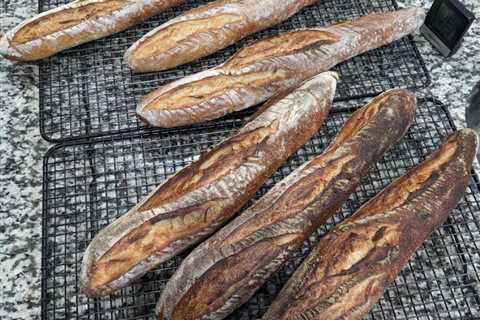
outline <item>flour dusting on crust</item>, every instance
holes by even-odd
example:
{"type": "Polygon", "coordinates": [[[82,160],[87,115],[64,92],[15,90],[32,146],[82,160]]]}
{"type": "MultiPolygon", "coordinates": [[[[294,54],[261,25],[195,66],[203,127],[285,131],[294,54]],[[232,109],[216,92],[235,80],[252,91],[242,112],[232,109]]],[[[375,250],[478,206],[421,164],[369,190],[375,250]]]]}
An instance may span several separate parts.
{"type": "Polygon", "coordinates": [[[78,0],[68,4],[42,13],[34,17],[23,22],[16,27],[5,34],[0,41],[0,54],[9,57],[30,60],[37,60],[34,58],[29,58],[29,56],[41,58],[45,57],[65,49],[121,31],[140,21],[160,12],[173,5],[183,2],[185,0],[126,0],[124,6],[108,15],[99,17],[95,19],[88,19],[64,30],[58,31],[40,38],[17,45],[11,43],[17,33],[23,28],[34,22],[53,14],[60,13],[65,10],[72,9],[80,9],[88,5],[108,2],[108,0],[78,0]],[[49,50],[50,54],[41,53],[39,52],[49,50]]]}

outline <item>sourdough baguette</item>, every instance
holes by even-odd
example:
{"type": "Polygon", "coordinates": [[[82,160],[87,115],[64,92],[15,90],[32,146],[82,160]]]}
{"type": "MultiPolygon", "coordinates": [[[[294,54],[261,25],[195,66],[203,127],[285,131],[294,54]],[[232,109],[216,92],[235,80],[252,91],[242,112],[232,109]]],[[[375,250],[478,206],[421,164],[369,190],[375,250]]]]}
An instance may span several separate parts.
{"type": "Polygon", "coordinates": [[[442,224],[462,197],[468,184],[477,143],[476,135],[473,130],[465,129],[452,134],[444,145],[424,162],[390,185],[381,193],[369,201],[351,217],[340,224],[324,237],[287,283],[263,318],[265,320],[320,319],[325,320],[360,319],[371,309],[404,266],[414,252],[430,234],[442,224]]]}
{"type": "Polygon", "coordinates": [[[204,155],[199,160],[185,168],[162,184],[133,209],[100,232],[90,244],[85,253],[81,273],[81,282],[84,292],[91,296],[108,294],[127,285],[153,268],[190,246],[202,240],[221,226],[237,212],[266,180],[293,153],[316,133],[324,121],[329,111],[336,87],[336,73],[326,72],[306,82],[293,92],[280,95],[269,102],[234,136],[223,142],[204,155]]]}
{"type": "Polygon", "coordinates": [[[182,3],[187,0],[77,0],[70,3],[42,13],[32,18],[27,20],[5,34],[0,40],[0,54],[9,60],[32,61],[48,57],[66,49],[119,32],[124,30],[163,11],[168,8],[182,3]]]}
{"type": "Polygon", "coordinates": [[[274,187],[253,206],[195,249],[183,262],[167,284],[156,309],[159,319],[180,320],[208,319],[213,320],[222,319],[250,298],[261,285],[291,256],[301,247],[306,239],[322,224],[337,211],[367,174],[370,167],[383,156],[384,152],[388,149],[404,135],[415,116],[415,96],[406,90],[392,90],[375,98],[366,106],[355,113],[328,148],[322,155],[306,163],[274,187]]]}
{"type": "Polygon", "coordinates": [[[125,54],[125,62],[136,72],[144,72],[159,71],[171,68],[202,58],[228,46],[251,34],[275,25],[285,20],[307,6],[313,4],[316,0],[218,0],[191,10],[171,20],[148,33],[134,44],[125,54]]]}
{"type": "Polygon", "coordinates": [[[293,31],[258,42],[241,50],[225,63],[215,68],[195,74],[166,85],[147,95],[137,107],[137,115],[150,125],[162,127],[172,127],[191,124],[217,118],[231,112],[253,106],[266,100],[277,92],[297,85],[302,81],[356,55],[389,43],[413,32],[423,23],[425,15],[424,9],[413,8],[386,13],[369,15],[356,20],[327,27],[293,31]]]}

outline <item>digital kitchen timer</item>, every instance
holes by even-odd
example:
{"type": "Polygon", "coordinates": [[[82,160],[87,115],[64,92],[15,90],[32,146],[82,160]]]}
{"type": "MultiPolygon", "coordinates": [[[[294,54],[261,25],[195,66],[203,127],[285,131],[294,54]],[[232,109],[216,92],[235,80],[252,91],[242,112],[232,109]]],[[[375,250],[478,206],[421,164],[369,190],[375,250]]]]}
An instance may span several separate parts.
{"type": "Polygon", "coordinates": [[[436,0],[428,13],[424,24],[421,29],[421,32],[434,47],[440,51],[440,53],[446,57],[453,55],[457,51],[461,44],[464,35],[468,30],[475,19],[475,16],[462,3],[457,0],[436,0]]]}

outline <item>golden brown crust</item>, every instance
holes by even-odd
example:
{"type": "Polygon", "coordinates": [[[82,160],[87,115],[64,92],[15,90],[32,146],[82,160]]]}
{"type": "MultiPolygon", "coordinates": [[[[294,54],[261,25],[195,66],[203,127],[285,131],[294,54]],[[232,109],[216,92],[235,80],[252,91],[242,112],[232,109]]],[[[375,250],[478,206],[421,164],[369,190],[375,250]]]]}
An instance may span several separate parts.
{"type": "MultiPolygon", "coordinates": [[[[152,252],[159,252],[163,250],[170,244],[189,235],[200,231],[218,223],[217,219],[223,207],[216,205],[224,200],[220,198],[203,203],[171,212],[155,218],[150,219],[112,246],[97,263],[90,282],[91,287],[99,287],[116,279],[130,269],[132,265],[136,265],[149,257],[152,252]],[[165,227],[165,223],[172,224],[178,224],[173,233],[165,227]],[[196,222],[194,224],[188,223],[189,219],[196,222]]],[[[237,168],[249,157],[253,157],[258,148],[262,148],[266,139],[274,134],[278,129],[278,121],[274,121],[269,125],[236,136],[224,143],[222,147],[211,151],[198,161],[170,179],[153,193],[136,210],[141,211],[153,210],[197,189],[213,183],[237,168]],[[221,162],[222,166],[217,165],[221,162]]]]}
{"type": "MultiPolygon", "coordinates": [[[[178,46],[187,44],[195,39],[204,30],[213,28],[217,25],[227,26],[231,24],[240,24],[242,21],[242,17],[230,14],[221,14],[213,17],[201,18],[193,20],[180,22],[173,24],[167,28],[161,33],[154,37],[150,37],[142,42],[141,48],[138,48],[125,56],[126,63],[136,72],[145,72],[160,71],[178,66],[199,59],[216,51],[216,48],[211,46],[205,47],[194,47],[185,54],[178,54],[178,46]],[[145,63],[155,57],[162,56],[169,55],[167,59],[161,59],[162,63],[153,64],[145,63]]],[[[231,38],[233,42],[240,40],[240,36],[235,29],[230,28],[226,28],[224,36],[231,38]]]]}
{"type": "MultiPolygon", "coordinates": [[[[195,86],[187,85],[180,86],[160,96],[154,98],[144,109],[144,111],[159,110],[165,109],[173,111],[179,109],[189,108],[201,103],[205,99],[214,98],[222,95],[233,87],[241,88],[242,87],[261,87],[268,83],[273,79],[282,80],[285,76],[285,72],[280,72],[266,71],[264,72],[252,73],[239,76],[229,75],[223,75],[201,79],[194,82],[195,86]],[[162,105],[156,106],[154,102],[162,100],[162,105]],[[181,100],[181,104],[177,103],[181,100]],[[174,107],[169,107],[170,104],[174,107]]],[[[233,103],[230,108],[234,109],[233,103]]]]}
{"type": "Polygon", "coordinates": [[[162,184],[132,210],[99,233],[89,246],[85,254],[82,269],[82,286],[85,292],[91,296],[107,294],[127,285],[159,264],[209,235],[234,215],[277,168],[318,130],[328,113],[335,89],[336,80],[329,72],[308,81],[296,91],[283,95],[271,103],[252,119],[238,134],[222,143],[162,184]]]}
{"type": "Polygon", "coordinates": [[[267,139],[278,131],[279,124],[277,119],[265,126],[256,128],[254,130],[238,134],[222,144],[222,147],[218,147],[205,155],[198,161],[180,172],[164,184],[146,201],[137,209],[141,210],[150,210],[163,205],[180,195],[185,194],[211,183],[236,168],[249,157],[253,157],[259,147],[265,144],[267,139]],[[219,161],[224,165],[218,166],[219,161]],[[238,156],[242,153],[242,157],[238,156]]]}
{"type": "Polygon", "coordinates": [[[214,119],[229,113],[256,105],[268,99],[280,91],[294,87],[306,79],[331,68],[337,64],[364,52],[387,44],[413,32],[423,23],[425,13],[423,9],[412,8],[385,13],[366,16],[353,21],[326,27],[294,31],[278,35],[255,43],[241,50],[222,65],[181,79],[160,88],[147,95],[137,107],[137,113],[141,118],[152,126],[169,127],[186,125],[214,119]]]}
{"type": "Polygon", "coordinates": [[[224,67],[227,69],[236,70],[243,68],[256,63],[262,60],[279,58],[312,49],[316,47],[319,48],[331,44],[338,43],[340,40],[339,36],[324,30],[299,30],[281,34],[253,44],[241,50],[225,63],[224,67]]]}
{"type": "Polygon", "coordinates": [[[264,317],[263,320],[302,319],[360,319],[370,310],[407,262],[410,257],[429,235],[443,223],[462,197],[469,182],[471,169],[477,146],[477,136],[472,130],[464,129],[452,134],[438,151],[434,152],[427,160],[393,183],[382,192],[364,205],[351,217],[340,224],[325,236],[287,283],[264,317]]]}
{"type": "Polygon", "coordinates": [[[325,153],[305,164],[279,183],[253,206],[194,250],[184,261],[168,283],[157,306],[158,319],[182,320],[193,319],[222,319],[248,299],[303,243],[315,229],[331,217],[355,189],[368,170],[383,154],[389,147],[401,138],[413,120],[415,112],[415,96],[406,90],[391,90],[374,99],[366,106],[355,113],[328,148],[325,153]]]}
{"type": "Polygon", "coordinates": [[[115,1],[91,3],[81,7],[67,8],[65,10],[53,12],[44,16],[40,19],[34,20],[26,24],[16,32],[11,42],[16,45],[20,45],[51,34],[76,26],[84,20],[91,19],[97,19],[108,15],[124,6],[127,1],[125,0],[113,0],[115,1]]]}
{"type": "Polygon", "coordinates": [[[315,0],[218,0],[193,9],[173,19],[151,31],[134,44],[125,54],[125,62],[136,72],[148,72],[165,70],[199,59],[235,43],[248,35],[272,26],[285,20],[306,6],[312,4],[315,0]]]}
{"type": "Polygon", "coordinates": [[[185,0],[88,0],[77,0],[63,6],[45,12],[24,22],[6,33],[0,40],[0,54],[9,59],[23,61],[31,61],[45,58],[66,49],[122,31],[170,7],[181,3],[185,0]]]}

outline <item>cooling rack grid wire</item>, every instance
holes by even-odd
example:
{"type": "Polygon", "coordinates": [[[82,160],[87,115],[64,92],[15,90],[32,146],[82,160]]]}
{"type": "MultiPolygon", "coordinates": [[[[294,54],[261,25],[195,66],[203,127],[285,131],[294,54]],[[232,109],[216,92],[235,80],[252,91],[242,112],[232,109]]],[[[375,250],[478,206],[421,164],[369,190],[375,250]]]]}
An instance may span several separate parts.
{"type": "MultiPolygon", "coordinates": [[[[390,11],[397,8],[396,0],[323,0],[305,9],[284,23],[253,35],[228,48],[206,58],[175,69],[158,73],[142,74],[132,74],[128,67],[122,63],[124,52],[137,40],[151,29],[193,7],[206,3],[208,0],[189,0],[186,4],[173,8],[146,22],[118,34],[67,50],[52,57],[39,62],[40,125],[42,136],[49,141],[55,142],[106,135],[123,132],[132,132],[146,129],[135,116],[135,107],[142,96],[162,85],[185,76],[220,64],[240,48],[259,39],[293,29],[325,25],[365,15],[374,12],[390,11]]],[[[392,87],[417,88],[425,87],[430,80],[424,63],[411,37],[407,37],[380,49],[374,50],[341,64],[335,69],[341,73],[337,96],[337,100],[372,96],[392,87]]],[[[70,0],[39,0],[39,10],[44,11],[65,4],[70,0]]]]}
{"type": "MultiPolygon", "coordinates": [[[[199,128],[169,132],[141,132],[56,146],[45,156],[44,169],[42,288],[42,320],[84,319],[154,319],[154,307],[164,285],[181,261],[184,255],[168,261],[130,287],[122,290],[118,295],[90,300],[79,291],[79,275],[82,256],[87,245],[99,230],[127,211],[164,179],[196,159],[204,151],[240,127],[245,119],[234,117],[199,128]]],[[[479,181],[473,173],[471,183],[464,198],[447,221],[414,255],[409,263],[366,319],[480,319],[479,279],[480,209],[479,181]]],[[[251,300],[228,319],[256,319],[262,315],[282,286],[308,252],[326,232],[408,169],[422,161],[429,153],[437,148],[444,137],[455,129],[445,106],[435,100],[421,98],[419,102],[416,121],[400,144],[394,147],[374,169],[337,215],[310,237],[301,250],[282,270],[272,277],[251,300]]],[[[351,114],[352,110],[362,105],[359,101],[349,101],[343,111],[333,112],[319,133],[299,151],[289,159],[256,195],[256,200],[273,185],[307,160],[321,153],[351,114]]]]}

